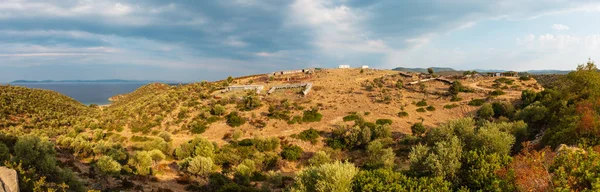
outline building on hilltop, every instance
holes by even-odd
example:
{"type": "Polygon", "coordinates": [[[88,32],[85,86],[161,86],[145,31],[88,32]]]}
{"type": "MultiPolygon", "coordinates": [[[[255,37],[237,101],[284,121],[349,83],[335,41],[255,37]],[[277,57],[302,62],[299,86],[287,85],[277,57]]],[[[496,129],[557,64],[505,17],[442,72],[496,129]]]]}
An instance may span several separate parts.
{"type": "Polygon", "coordinates": [[[518,73],[513,71],[508,71],[510,72],[489,72],[488,71],[487,76],[492,77],[517,77],[518,75],[518,73]]]}
{"type": "Polygon", "coordinates": [[[364,69],[369,69],[369,66],[367,65],[362,65],[361,68],[364,69]]]}
{"type": "Polygon", "coordinates": [[[343,69],[347,69],[351,67],[348,65],[339,65],[338,68],[343,69]]]}
{"type": "Polygon", "coordinates": [[[282,71],[274,72],[268,75],[274,76],[277,76],[291,74],[305,73],[306,74],[313,74],[315,70],[314,68],[307,68],[305,69],[292,70],[288,70],[282,71]]]}

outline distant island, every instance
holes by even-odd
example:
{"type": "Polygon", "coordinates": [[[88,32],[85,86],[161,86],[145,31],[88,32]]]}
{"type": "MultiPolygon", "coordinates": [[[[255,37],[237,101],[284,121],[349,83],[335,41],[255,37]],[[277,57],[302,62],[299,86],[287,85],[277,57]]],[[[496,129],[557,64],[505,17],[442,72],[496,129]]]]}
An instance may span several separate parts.
{"type": "Polygon", "coordinates": [[[16,80],[9,83],[144,83],[157,82],[173,84],[174,83],[180,83],[182,82],[170,81],[150,80],[132,80],[112,79],[107,79],[103,80],[43,80],[39,81],[33,80],[16,80]]]}

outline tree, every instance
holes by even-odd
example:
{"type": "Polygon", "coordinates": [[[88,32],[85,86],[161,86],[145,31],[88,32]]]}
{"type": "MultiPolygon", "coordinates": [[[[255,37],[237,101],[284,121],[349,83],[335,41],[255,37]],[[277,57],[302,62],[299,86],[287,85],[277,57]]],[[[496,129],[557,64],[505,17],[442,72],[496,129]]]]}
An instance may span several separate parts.
{"type": "Polygon", "coordinates": [[[432,148],[419,144],[411,149],[411,151],[409,155],[410,171],[416,175],[442,177],[452,181],[456,179],[456,175],[461,167],[461,162],[462,148],[460,140],[455,136],[448,141],[444,141],[436,142],[432,148]]]}
{"type": "Polygon", "coordinates": [[[395,153],[394,153],[392,148],[384,148],[384,145],[379,141],[372,141],[367,147],[367,160],[365,164],[366,167],[371,168],[392,168],[394,164],[395,158],[395,153]]]}
{"type": "Polygon", "coordinates": [[[214,164],[212,159],[208,157],[196,156],[189,163],[189,165],[187,169],[190,173],[205,177],[206,176],[211,173],[214,169],[214,164]]]}
{"type": "Polygon", "coordinates": [[[477,114],[479,118],[488,120],[492,118],[494,115],[494,111],[492,107],[493,106],[488,103],[485,103],[477,112],[477,114]]]}
{"type": "Polygon", "coordinates": [[[434,69],[432,68],[428,68],[427,70],[430,75],[434,74],[434,69]]]}
{"type": "Polygon", "coordinates": [[[296,177],[295,182],[291,189],[292,192],[300,192],[304,191],[319,192],[327,192],[331,191],[342,192],[348,192],[352,191],[352,181],[354,177],[358,172],[358,170],[352,163],[344,162],[345,163],[337,162],[325,164],[318,166],[312,166],[299,173],[296,177]]]}
{"type": "Polygon", "coordinates": [[[121,170],[121,164],[120,164],[109,156],[103,156],[99,158],[96,163],[96,168],[103,174],[107,176],[113,176],[118,174],[121,170]]]}

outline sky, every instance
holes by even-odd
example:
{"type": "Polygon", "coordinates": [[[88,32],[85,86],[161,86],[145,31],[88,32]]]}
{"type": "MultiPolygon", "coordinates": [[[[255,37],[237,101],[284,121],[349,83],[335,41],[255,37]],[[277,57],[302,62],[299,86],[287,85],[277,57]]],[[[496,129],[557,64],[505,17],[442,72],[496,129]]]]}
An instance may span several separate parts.
{"type": "Polygon", "coordinates": [[[451,67],[457,69],[499,69],[508,70],[553,69],[570,70],[583,63],[600,57],[600,1],[554,0],[535,1],[526,0],[483,1],[477,0],[280,0],[208,0],[204,1],[170,0],[1,0],[0,5],[0,83],[21,79],[33,80],[98,79],[171,80],[184,82],[222,79],[228,76],[238,76],[309,67],[334,68],[342,64],[354,66],[368,65],[372,68],[387,69],[398,67],[451,67]]]}

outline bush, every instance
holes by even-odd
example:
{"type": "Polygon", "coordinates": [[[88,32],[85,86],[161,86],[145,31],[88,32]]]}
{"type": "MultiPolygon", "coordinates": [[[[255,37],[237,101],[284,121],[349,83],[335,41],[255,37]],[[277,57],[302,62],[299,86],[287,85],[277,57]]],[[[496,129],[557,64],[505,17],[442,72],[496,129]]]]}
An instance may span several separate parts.
{"type": "Polygon", "coordinates": [[[255,95],[247,95],[249,96],[245,96],[238,105],[238,106],[241,110],[248,111],[255,109],[261,106],[262,106],[260,99],[255,95]]]}
{"type": "Polygon", "coordinates": [[[391,169],[377,169],[375,170],[361,171],[353,178],[353,190],[359,192],[396,191],[411,191],[428,192],[447,191],[451,191],[451,183],[439,177],[431,178],[427,177],[415,178],[408,177],[399,172],[394,171],[391,169]]]}
{"type": "Polygon", "coordinates": [[[450,101],[453,102],[458,102],[463,100],[464,99],[456,96],[453,96],[450,101]]]}
{"type": "Polygon", "coordinates": [[[300,139],[304,141],[309,141],[313,144],[315,144],[320,136],[318,131],[314,129],[310,128],[310,129],[303,131],[298,135],[298,139],[300,139]]]}
{"type": "Polygon", "coordinates": [[[472,99],[468,104],[468,105],[473,106],[482,106],[486,101],[483,99],[472,99]]]}
{"type": "Polygon", "coordinates": [[[506,117],[511,118],[514,116],[514,110],[515,110],[513,105],[509,103],[503,102],[495,102],[491,104],[494,112],[494,117],[498,117],[502,116],[506,117]]]}
{"type": "Polygon", "coordinates": [[[392,124],[392,120],[390,119],[377,119],[376,122],[377,125],[383,125],[387,124],[390,125],[392,124]]]}
{"type": "Polygon", "coordinates": [[[367,161],[365,162],[365,166],[369,168],[392,168],[394,164],[395,158],[395,153],[394,153],[392,148],[384,148],[384,145],[379,141],[372,141],[367,147],[367,161]]]}
{"type": "Polygon", "coordinates": [[[117,175],[121,170],[121,165],[116,161],[110,157],[108,156],[101,156],[96,163],[96,167],[102,174],[109,175],[117,175]]]}
{"type": "Polygon", "coordinates": [[[301,157],[303,153],[303,151],[301,147],[294,145],[290,145],[292,146],[288,146],[284,147],[281,153],[282,158],[287,160],[294,161],[295,161],[301,157]]]}
{"type": "Polygon", "coordinates": [[[353,121],[359,119],[359,116],[356,114],[349,114],[351,115],[346,115],[348,116],[343,117],[343,121],[353,121]]]}
{"type": "Polygon", "coordinates": [[[410,170],[411,172],[421,176],[426,176],[441,177],[450,180],[454,180],[461,166],[462,145],[460,140],[456,137],[454,137],[448,141],[442,141],[436,142],[432,148],[419,144],[411,148],[411,151],[409,155],[410,170]]]}
{"type": "Polygon", "coordinates": [[[327,153],[323,151],[317,151],[308,161],[311,166],[319,166],[324,164],[329,163],[332,161],[330,155],[327,153]]]}
{"type": "Polygon", "coordinates": [[[406,112],[404,111],[402,111],[397,114],[399,118],[400,117],[406,117],[410,115],[406,112]]]}
{"type": "Polygon", "coordinates": [[[199,134],[204,133],[207,128],[207,126],[205,122],[193,121],[189,124],[188,125],[188,129],[189,129],[191,133],[195,134],[199,134]]]}
{"type": "Polygon", "coordinates": [[[210,111],[212,115],[215,115],[220,116],[225,114],[226,112],[226,108],[224,106],[217,104],[210,110],[212,111],[210,111]]]}
{"type": "Polygon", "coordinates": [[[429,106],[425,109],[428,111],[435,111],[436,109],[436,108],[432,106],[429,106]]]}
{"type": "Polygon", "coordinates": [[[426,130],[425,125],[424,127],[423,123],[419,122],[420,123],[416,123],[411,126],[412,135],[416,136],[420,136],[424,134],[426,130]]]}
{"type": "Polygon", "coordinates": [[[447,109],[451,109],[455,108],[459,106],[458,104],[448,104],[443,106],[445,107],[443,108],[447,109]]]}
{"type": "Polygon", "coordinates": [[[318,109],[316,108],[311,109],[313,110],[305,110],[303,114],[302,121],[305,122],[317,122],[321,121],[322,117],[322,114],[318,113],[318,109]]]}
{"type": "Polygon", "coordinates": [[[351,163],[333,162],[335,163],[329,163],[318,166],[314,166],[310,167],[299,173],[296,177],[296,181],[292,187],[291,191],[307,191],[324,192],[328,191],[343,192],[352,192],[352,181],[354,177],[358,172],[358,169],[351,163]]]}
{"type": "Polygon", "coordinates": [[[529,76],[521,76],[519,79],[522,81],[527,81],[531,79],[531,77],[529,76]]]}
{"type": "Polygon", "coordinates": [[[229,126],[233,127],[237,127],[242,125],[246,123],[246,120],[237,114],[239,113],[235,111],[230,113],[226,116],[226,122],[229,126]]]}
{"type": "Polygon", "coordinates": [[[209,157],[195,156],[189,163],[189,165],[187,169],[190,173],[197,175],[203,176],[207,176],[208,174],[212,173],[214,166],[213,160],[209,157]]]}
{"type": "Polygon", "coordinates": [[[489,119],[493,117],[494,115],[494,111],[491,104],[485,103],[477,112],[477,116],[480,118],[485,119],[489,119]]]}
{"type": "Polygon", "coordinates": [[[505,92],[501,90],[495,90],[491,92],[490,95],[494,96],[498,96],[506,94],[505,93],[505,92]]]}
{"type": "Polygon", "coordinates": [[[420,112],[426,112],[426,109],[422,108],[419,108],[415,111],[420,112]]]}
{"type": "Polygon", "coordinates": [[[428,105],[426,101],[424,100],[420,100],[422,101],[417,102],[415,105],[419,107],[423,107],[428,105]]]}

